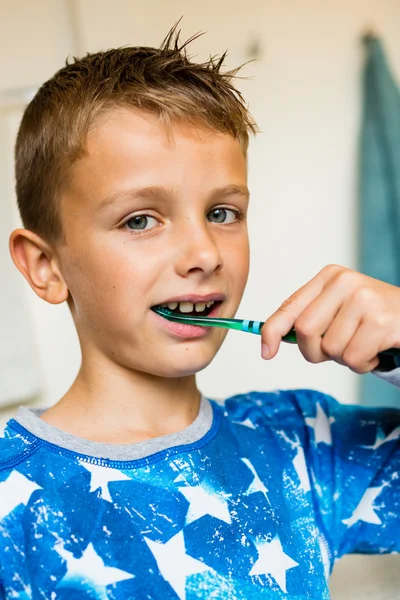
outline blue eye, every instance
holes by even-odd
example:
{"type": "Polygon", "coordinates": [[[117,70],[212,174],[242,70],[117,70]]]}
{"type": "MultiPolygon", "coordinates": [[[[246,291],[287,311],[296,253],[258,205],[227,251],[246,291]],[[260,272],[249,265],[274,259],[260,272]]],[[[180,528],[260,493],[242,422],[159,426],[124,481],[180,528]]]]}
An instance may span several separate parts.
{"type": "Polygon", "coordinates": [[[136,215],[130,218],[125,224],[129,230],[134,231],[141,231],[150,229],[154,228],[154,224],[152,227],[148,227],[149,223],[151,220],[158,224],[158,222],[156,218],[149,215],[142,214],[140,215],[136,215]]]}
{"type": "MultiPolygon", "coordinates": [[[[161,224],[157,218],[147,214],[138,214],[132,216],[126,221],[120,227],[134,233],[138,233],[150,230],[155,228],[161,224]]],[[[218,207],[211,210],[207,215],[209,221],[218,224],[229,224],[237,222],[243,219],[243,215],[240,210],[235,210],[224,207],[218,207]]]]}
{"type": "Polygon", "coordinates": [[[211,222],[220,223],[231,223],[239,220],[239,216],[238,211],[222,207],[218,207],[220,208],[216,208],[209,212],[207,216],[214,215],[215,219],[211,222]],[[234,216],[231,218],[226,213],[230,213],[234,216]]]}

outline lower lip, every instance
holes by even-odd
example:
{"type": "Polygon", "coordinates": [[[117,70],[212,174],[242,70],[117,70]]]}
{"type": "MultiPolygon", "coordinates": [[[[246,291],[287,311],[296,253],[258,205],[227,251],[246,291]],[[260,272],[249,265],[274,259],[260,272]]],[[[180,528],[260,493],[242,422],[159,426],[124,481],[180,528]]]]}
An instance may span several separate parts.
{"type": "MultiPolygon", "coordinates": [[[[204,327],[193,325],[189,325],[182,323],[170,321],[159,315],[153,311],[150,311],[160,325],[171,334],[180,338],[201,338],[206,336],[214,328],[210,327],[204,327]]],[[[211,317],[215,317],[218,315],[221,303],[217,303],[213,308],[211,312],[206,316],[211,317]]]]}

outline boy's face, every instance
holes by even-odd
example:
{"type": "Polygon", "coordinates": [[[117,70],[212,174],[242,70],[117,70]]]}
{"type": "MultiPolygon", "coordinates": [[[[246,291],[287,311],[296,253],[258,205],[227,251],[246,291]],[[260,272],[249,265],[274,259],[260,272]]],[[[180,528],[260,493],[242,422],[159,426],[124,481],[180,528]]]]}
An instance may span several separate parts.
{"type": "Polygon", "coordinates": [[[237,309],[247,280],[249,255],[246,219],[238,220],[238,213],[246,213],[248,204],[246,160],[238,141],[228,134],[217,133],[185,123],[173,124],[173,138],[169,141],[165,130],[157,117],[148,113],[120,108],[110,111],[89,134],[86,154],[73,165],[70,186],[61,199],[61,214],[65,235],[65,245],[58,247],[61,267],[70,292],[70,304],[81,342],[84,357],[99,358],[99,353],[107,360],[127,368],[163,377],[178,377],[192,374],[206,367],[217,353],[227,331],[211,327],[195,331],[173,325],[152,311],[152,306],[193,296],[201,297],[215,294],[220,300],[212,309],[213,316],[232,317],[237,309]]]}

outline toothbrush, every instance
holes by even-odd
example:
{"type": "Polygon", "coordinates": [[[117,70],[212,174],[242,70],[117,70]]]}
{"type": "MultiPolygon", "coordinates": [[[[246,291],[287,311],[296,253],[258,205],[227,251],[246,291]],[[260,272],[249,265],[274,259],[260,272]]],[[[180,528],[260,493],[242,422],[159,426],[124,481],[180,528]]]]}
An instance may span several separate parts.
{"type": "MultiPolygon", "coordinates": [[[[195,316],[187,315],[181,315],[177,314],[165,307],[153,307],[152,310],[157,314],[173,322],[178,322],[190,325],[218,327],[246,332],[261,335],[261,329],[265,322],[250,320],[195,316]]],[[[297,340],[295,329],[293,327],[287,334],[282,337],[282,341],[289,343],[296,344],[297,340]]],[[[400,357],[400,348],[391,348],[381,352],[377,355],[387,355],[400,357]]]]}

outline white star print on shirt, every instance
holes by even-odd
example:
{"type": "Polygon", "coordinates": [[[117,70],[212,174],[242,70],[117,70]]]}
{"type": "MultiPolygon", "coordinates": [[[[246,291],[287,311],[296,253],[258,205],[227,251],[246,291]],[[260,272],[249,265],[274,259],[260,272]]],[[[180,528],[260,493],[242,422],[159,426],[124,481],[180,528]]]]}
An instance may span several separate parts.
{"type": "Polygon", "coordinates": [[[372,445],[364,445],[360,447],[367,448],[373,450],[377,449],[384,444],[388,443],[388,442],[397,440],[400,436],[400,426],[395,429],[387,436],[380,427],[378,427],[376,437],[375,443],[372,445]]]}
{"type": "Polygon", "coordinates": [[[256,427],[252,421],[248,418],[247,418],[243,421],[232,421],[233,423],[248,427],[248,428],[255,429],[256,429],[256,427]]]}
{"type": "Polygon", "coordinates": [[[183,494],[190,504],[186,518],[186,525],[206,515],[210,515],[216,518],[224,521],[230,524],[231,522],[227,501],[228,494],[215,492],[203,483],[199,485],[191,487],[191,486],[180,487],[179,491],[183,494]]]}
{"type": "Polygon", "coordinates": [[[171,586],[181,600],[186,600],[186,593],[185,589],[186,583],[186,579],[188,576],[212,569],[202,562],[190,556],[186,552],[184,542],[183,531],[170,538],[165,544],[157,542],[145,537],[144,538],[157,563],[160,572],[162,576],[171,586]]]}
{"type": "Polygon", "coordinates": [[[317,403],[317,414],[315,418],[311,418],[309,417],[305,419],[307,425],[314,429],[315,439],[316,444],[323,443],[328,445],[332,445],[332,438],[330,424],[336,420],[332,417],[328,418],[326,414],[319,403],[317,403]]]}
{"type": "Polygon", "coordinates": [[[100,488],[101,499],[112,502],[112,499],[109,490],[108,485],[110,482],[117,481],[129,480],[129,477],[117,469],[97,465],[83,461],[79,461],[81,465],[91,473],[90,493],[100,488]]]}
{"type": "Polygon", "coordinates": [[[302,489],[306,493],[311,490],[310,480],[306,462],[305,457],[304,450],[297,436],[294,441],[290,439],[284,431],[280,430],[276,432],[285,440],[285,442],[293,449],[297,449],[296,455],[292,461],[293,466],[298,476],[300,483],[297,489],[302,489]]]}
{"type": "Polygon", "coordinates": [[[26,506],[33,492],[37,489],[43,489],[39,485],[32,481],[16,470],[13,470],[9,476],[4,482],[0,483],[0,496],[1,500],[0,509],[0,519],[2,519],[13,511],[18,505],[23,504],[26,506]]]}
{"type": "Polygon", "coordinates": [[[255,544],[259,555],[249,574],[250,576],[261,575],[271,575],[284,593],[287,593],[286,582],[286,571],[299,565],[294,560],[284,552],[279,537],[277,536],[271,541],[256,541],[255,544]]]}
{"type": "Polygon", "coordinates": [[[374,502],[387,484],[383,484],[382,486],[367,489],[352,516],[348,519],[341,521],[349,527],[350,527],[359,521],[365,521],[363,522],[379,525],[383,523],[375,511],[378,510],[372,506],[374,502]]]}
{"type": "Polygon", "coordinates": [[[268,490],[262,482],[259,477],[254,467],[250,461],[246,458],[240,459],[243,461],[253,474],[254,478],[252,482],[247,490],[244,495],[249,495],[254,493],[259,492],[263,493],[268,503],[270,502],[268,496],[268,490]]]}
{"type": "Polygon", "coordinates": [[[58,585],[62,587],[64,583],[73,582],[77,581],[91,585],[95,591],[99,594],[98,598],[106,600],[108,597],[105,586],[136,577],[134,575],[125,571],[112,567],[105,566],[103,559],[99,556],[90,542],[80,558],[75,558],[72,553],[66,550],[59,542],[54,548],[67,563],[67,571],[58,585]]]}
{"type": "Polygon", "coordinates": [[[297,453],[295,457],[292,462],[300,481],[299,489],[300,488],[306,493],[311,490],[309,475],[307,469],[304,452],[303,448],[299,445],[297,448],[297,453]]]}

